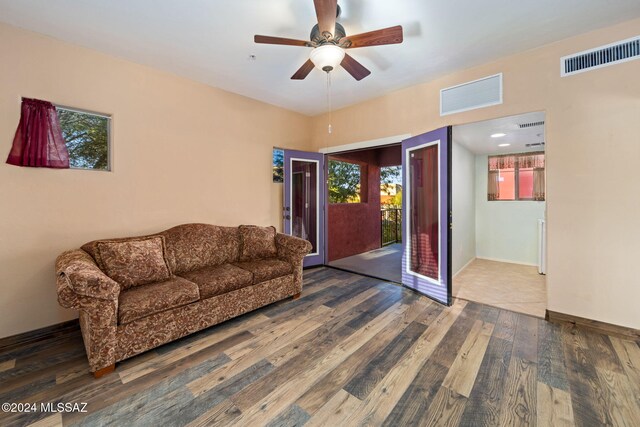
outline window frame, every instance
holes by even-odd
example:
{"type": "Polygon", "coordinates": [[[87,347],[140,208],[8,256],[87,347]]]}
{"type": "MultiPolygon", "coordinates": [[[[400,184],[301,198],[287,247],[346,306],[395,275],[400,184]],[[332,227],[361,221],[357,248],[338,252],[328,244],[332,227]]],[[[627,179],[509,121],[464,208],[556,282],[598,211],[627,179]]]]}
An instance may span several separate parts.
{"type": "MultiPolygon", "coordinates": [[[[107,169],[101,169],[82,167],[74,167],[70,166],[69,169],[74,170],[88,171],[105,172],[112,172],[112,115],[79,108],[66,106],[61,104],[54,104],[55,110],[63,110],[81,114],[91,115],[107,119],[107,169]]],[[[66,146],[66,139],[65,144],[66,146]]]]}
{"type": "MultiPolygon", "coordinates": [[[[503,202],[526,201],[537,201],[533,197],[529,198],[520,198],[520,185],[519,181],[520,173],[519,174],[520,168],[519,161],[516,159],[514,162],[514,199],[498,199],[492,200],[487,197],[487,201],[492,202],[503,202]]],[[[506,154],[494,155],[488,155],[487,160],[487,179],[491,170],[490,167],[490,158],[511,157],[516,157],[523,155],[545,155],[545,166],[546,164],[546,151],[535,151],[533,152],[527,152],[506,154]]],[[[546,166],[545,168],[545,175],[546,173],[546,166]]],[[[502,169],[496,169],[499,171],[502,169]]]]}

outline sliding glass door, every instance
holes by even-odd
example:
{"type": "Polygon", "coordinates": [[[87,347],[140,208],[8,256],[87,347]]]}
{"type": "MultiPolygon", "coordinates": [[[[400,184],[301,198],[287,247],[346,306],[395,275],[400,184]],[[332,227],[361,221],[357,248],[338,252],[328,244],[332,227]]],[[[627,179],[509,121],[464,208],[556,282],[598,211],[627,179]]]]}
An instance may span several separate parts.
{"type": "Polygon", "coordinates": [[[284,150],[284,203],[283,212],[285,233],[306,239],[312,243],[312,252],[304,258],[304,267],[324,264],[324,158],[324,154],[289,150],[284,150]]]}
{"type": "Polygon", "coordinates": [[[451,263],[451,127],[446,127],[402,141],[403,160],[403,213],[405,241],[402,260],[402,284],[444,304],[450,305],[452,300],[451,263]]]}

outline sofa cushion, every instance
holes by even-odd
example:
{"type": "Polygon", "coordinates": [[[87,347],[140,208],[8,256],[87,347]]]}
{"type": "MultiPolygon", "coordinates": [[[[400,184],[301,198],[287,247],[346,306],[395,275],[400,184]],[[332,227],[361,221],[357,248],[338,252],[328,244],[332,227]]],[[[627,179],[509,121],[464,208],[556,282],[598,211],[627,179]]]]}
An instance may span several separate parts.
{"type": "Polygon", "coordinates": [[[276,234],[275,226],[265,227],[246,225],[241,225],[239,229],[241,244],[240,262],[272,258],[277,257],[277,248],[275,240],[276,234]]]}
{"type": "Polygon", "coordinates": [[[135,286],[166,280],[171,277],[171,272],[165,257],[166,253],[163,236],[152,236],[143,238],[124,241],[98,241],[96,246],[101,269],[111,278],[120,284],[123,290],[135,286]]]}
{"type": "Polygon", "coordinates": [[[184,224],[172,228],[161,233],[165,238],[169,262],[174,274],[197,270],[206,267],[239,261],[240,245],[239,231],[237,227],[227,227],[204,224],[184,224]]]}
{"type": "Polygon", "coordinates": [[[188,280],[197,284],[199,288],[201,298],[204,299],[219,295],[252,285],[253,274],[248,271],[230,264],[223,264],[223,265],[207,267],[197,270],[180,274],[181,276],[188,280]]]}
{"type": "Polygon", "coordinates": [[[292,265],[288,262],[277,259],[267,259],[265,260],[258,260],[235,263],[234,265],[252,273],[253,277],[253,284],[256,284],[292,273],[293,269],[292,265]]]}
{"type": "Polygon", "coordinates": [[[118,320],[119,324],[125,324],[147,316],[198,301],[200,298],[198,286],[194,283],[179,277],[174,277],[165,281],[138,286],[131,288],[120,293],[119,299],[118,320]]]}

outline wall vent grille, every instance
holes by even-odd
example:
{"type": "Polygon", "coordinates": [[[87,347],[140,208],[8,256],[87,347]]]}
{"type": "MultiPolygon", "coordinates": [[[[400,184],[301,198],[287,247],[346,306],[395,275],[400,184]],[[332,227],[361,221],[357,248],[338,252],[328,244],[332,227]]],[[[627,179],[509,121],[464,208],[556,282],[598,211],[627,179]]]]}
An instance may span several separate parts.
{"type": "Polygon", "coordinates": [[[544,125],[545,122],[543,121],[539,121],[535,122],[532,122],[528,123],[518,124],[519,128],[522,129],[540,126],[544,125]]]}
{"type": "Polygon", "coordinates": [[[561,76],[563,77],[629,61],[640,58],[640,36],[607,45],[584,51],[561,58],[561,76]]]}
{"type": "Polygon", "coordinates": [[[528,143],[524,145],[528,148],[535,147],[545,146],[545,142],[541,142],[539,143],[528,143]]]}
{"type": "Polygon", "coordinates": [[[481,108],[494,105],[502,104],[502,94],[503,90],[502,79],[502,73],[443,89],[440,92],[440,116],[481,108]]]}

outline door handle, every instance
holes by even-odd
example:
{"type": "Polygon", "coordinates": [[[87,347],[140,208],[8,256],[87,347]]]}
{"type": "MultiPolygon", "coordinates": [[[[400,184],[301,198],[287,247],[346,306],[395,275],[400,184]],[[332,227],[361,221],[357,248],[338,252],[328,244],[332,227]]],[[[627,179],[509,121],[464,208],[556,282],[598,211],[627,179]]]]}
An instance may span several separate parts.
{"type": "Polygon", "coordinates": [[[291,216],[287,214],[286,216],[285,214],[285,219],[288,220],[292,219],[291,218],[291,216]]]}

